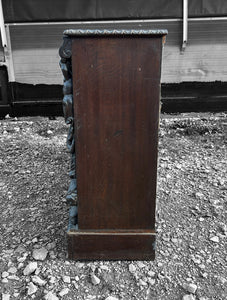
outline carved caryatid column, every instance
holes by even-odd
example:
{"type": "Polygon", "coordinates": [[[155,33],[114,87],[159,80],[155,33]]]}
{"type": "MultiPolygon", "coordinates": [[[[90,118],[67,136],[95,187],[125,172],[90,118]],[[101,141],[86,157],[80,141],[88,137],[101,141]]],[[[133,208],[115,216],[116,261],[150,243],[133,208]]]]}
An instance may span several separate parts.
{"type": "Polygon", "coordinates": [[[63,92],[64,96],[63,101],[63,110],[66,124],[70,125],[68,134],[67,139],[67,147],[71,155],[71,168],[69,174],[71,179],[69,188],[67,194],[66,199],[68,204],[72,206],[77,206],[77,190],[76,173],[75,166],[76,162],[75,153],[74,127],[73,106],[73,99],[72,74],[71,57],[72,53],[71,49],[72,45],[72,40],[64,35],[63,40],[63,44],[59,50],[59,54],[61,58],[60,65],[64,78],[63,92]]]}

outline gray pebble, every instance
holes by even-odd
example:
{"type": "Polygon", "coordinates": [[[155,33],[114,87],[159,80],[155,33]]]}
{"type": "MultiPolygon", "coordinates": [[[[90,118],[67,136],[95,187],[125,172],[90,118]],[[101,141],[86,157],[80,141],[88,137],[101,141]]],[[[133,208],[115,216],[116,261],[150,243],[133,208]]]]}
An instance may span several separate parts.
{"type": "Polygon", "coordinates": [[[56,248],[56,243],[54,242],[50,243],[48,243],[46,248],[48,249],[46,250],[50,250],[56,248]]]}
{"type": "Polygon", "coordinates": [[[89,276],[91,276],[91,281],[93,285],[98,285],[100,283],[100,279],[93,273],[89,276]]]}
{"type": "Polygon", "coordinates": [[[23,272],[24,275],[29,275],[33,273],[37,268],[37,262],[30,262],[26,267],[23,272]]]}
{"type": "Polygon", "coordinates": [[[45,261],[44,260],[46,259],[48,252],[49,251],[45,248],[44,247],[37,249],[33,250],[33,251],[32,255],[35,260],[45,261]]]}
{"type": "MultiPolygon", "coordinates": [[[[56,283],[57,281],[57,280],[54,276],[50,276],[49,282],[52,284],[56,283]]],[[[63,281],[64,281],[64,280],[63,279],[63,281]]]]}
{"type": "Polygon", "coordinates": [[[146,286],[148,284],[146,282],[141,279],[139,281],[139,285],[142,286],[146,286]]]}
{"type": "Polygon", "coordinates": [[[56,295],[51,292],[48,292],[45,297],[45,300],[59,300],[59,299],[56,295]]]}
{"type": "Polygon", "coordinates": [[[146,274],[148,274],[148,276],[153,277],[155,276],[155,272],[154,271],[150,271],[146,274]]]}
{"type": "Polygon", "coordinates": [[[17,276],[15,275],[11,275],[7,277],[7,279],[11,280],[15,280],[18,281],[21,279],[17,276]]]}
{"type": "Polygon", "coordinates": [[[32,277],[32,281],[39,286],[44,286],[46,283],[47,282],[39,277],[40,276],[35,275],[33,276],[32,277]]]}
{"type": "Polygon", "coordinates": [[[28,287],[27,294],[30,295],[31,295],[37,292],[37,288],[38,289],[36,285],[35,285],[31,282],[29,283],[27,289],[28,287]]]}
{"type": "Polygon", "coordinates": [[[8,269],[8,273],[15,274],[17,272],[17,268],[13,267],[12,267],[8,269]]]}
{"type": "Polygon", "coordinates": [[[62,297],[67,294],[68,294],[69,290],[68,288],[66,288],[62,289],[59,293],[59,296],[62,297]]]}
{"type": "Polygon", "coordinates": [[[135,273],[136,272],[136,268],[134,264],[133,266],[132,262],[130,265],[129,263],[129,272],[131,273],[135,273]]]}
{"type": "Polygon", "coordinates": [[[192,283],[188,283],[183,286],[186,291],[193,294],[195,293],[197,289],[197,285],[196,285],[192,283]]]}
{"type": "Polygon", "coordinates": [[[2,278],[5,278],[9,276],[9,273],[5,271],[2,273],[2,278]]]}
{"type": "Polygon", "coordinates": [[[69,284],[71,281],[70,276],[63,276],[62,278],[64,282],[69,284]]]}
{"type": "Polygon", "coordinates": [[[210,241],[217,243],[219,243],[219,237],[218,236],[214,236],[210,238],[210,241]]]}
{"type": "Polygon", "coordinates": [[[184,295],[182,299],[183,300],[195,300],[195,297],[192,295],[184,295]]]}
{"type": "Polygon", "coordinates": [[[10,298],[10,294],[4,294],[3,292],[2,296],[2,300],[9,300],[10,298]]]}

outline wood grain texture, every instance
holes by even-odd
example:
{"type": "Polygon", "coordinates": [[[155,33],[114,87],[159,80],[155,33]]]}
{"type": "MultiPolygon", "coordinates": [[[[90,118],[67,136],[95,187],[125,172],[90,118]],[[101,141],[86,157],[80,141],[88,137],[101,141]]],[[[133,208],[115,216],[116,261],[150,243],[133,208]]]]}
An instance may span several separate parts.
{"type": "Polygon", "coordinates": [[[132,234],[128,233],[123,235],[119,233],[112,234],[107,232],[104,234],[101,232],[98,234],[90,232],[81,234],[76,231],[70,231],[67,233],[68,245],[68,251],[69,259],[80,260],[126,260],[155,260],[155,235],[151,234],[140,234],[142,233],[132,234]]]}
{"type": "Polygon", "coordinates": [[[79,208],[78,206],[79,229],[152,229],[155,225],[155,209],[158,129],[160,84],[160,72],[162,41],[162,37],[116,37],[94,38],[77,38],[73,40],[72,66],[73,70],[74,108],[75,121],[77,174],[79,208]]]}

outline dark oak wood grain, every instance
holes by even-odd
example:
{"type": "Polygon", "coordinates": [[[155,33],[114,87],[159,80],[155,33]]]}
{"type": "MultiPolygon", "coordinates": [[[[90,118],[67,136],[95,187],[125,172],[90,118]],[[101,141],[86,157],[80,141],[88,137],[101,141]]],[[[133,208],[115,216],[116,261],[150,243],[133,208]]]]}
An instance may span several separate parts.
{"type": "Polygon", "coordinates": [[[155,223],[155,208],[156,186],[158,129],[159,117],[160,74],[162,42],[162,37],[149,37],[143,36],[123,37],[117,36],[115,37],[82,37],[73,39],[72,51],[74,113],[76,122],[75,127],[78,194],[79,229],[154,229],[155,223]]]}
{"type": "Polygon", "coordinates": [[[119,260],[123,259],[134,260],[154,260],[155,256],[155,235],[151,233],[144,234],[140,232],[129,233],[127,232],[123,233],[103,232],[104,231],[96,232],[85,232],[76,231],[68,231],[68,251],[69,259],[73,259],[82,260],[86,259],[93,260],[119,260]]]}

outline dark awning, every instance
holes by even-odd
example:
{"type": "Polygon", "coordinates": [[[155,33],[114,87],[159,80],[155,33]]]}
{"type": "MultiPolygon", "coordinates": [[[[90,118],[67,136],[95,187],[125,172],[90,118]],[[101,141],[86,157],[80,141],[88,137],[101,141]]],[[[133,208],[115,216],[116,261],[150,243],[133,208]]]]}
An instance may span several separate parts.
{"type": "MultiPolygon", "coordinates": [[[[5,20],[6,23],[15,22],[42,22],[65,21],[107,20],[138,19],[182,18],[182,0],[97,0],[26,0],[2,0],[5,20]]],[[[227,1],[223,0],[189,0],[189,17],[208,17],[227,16],[227,1]]]]}

